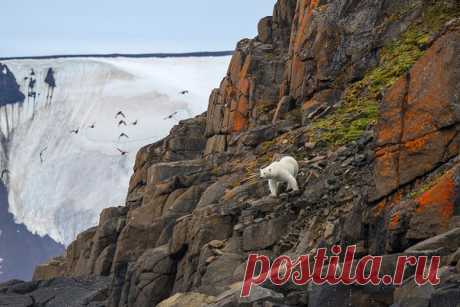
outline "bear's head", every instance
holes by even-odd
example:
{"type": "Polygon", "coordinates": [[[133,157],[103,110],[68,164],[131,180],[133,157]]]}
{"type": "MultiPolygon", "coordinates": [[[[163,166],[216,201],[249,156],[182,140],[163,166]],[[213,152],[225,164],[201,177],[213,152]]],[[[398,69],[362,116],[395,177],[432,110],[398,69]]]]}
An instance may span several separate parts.
{"type": "Polygon", "coordinates": [[[272,166],[270,164],[270,166],[263,168],[260,170],[260,174],[261,178],[268,179],[272,179],[274,175],[274,171],[272,166]]]}

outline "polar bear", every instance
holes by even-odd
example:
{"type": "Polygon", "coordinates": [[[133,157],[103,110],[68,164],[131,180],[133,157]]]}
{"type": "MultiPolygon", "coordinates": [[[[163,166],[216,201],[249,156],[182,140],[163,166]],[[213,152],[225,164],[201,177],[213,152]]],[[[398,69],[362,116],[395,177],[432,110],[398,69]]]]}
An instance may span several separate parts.
{"type": "Polygon", "coordinates": [[[282,182],[287,182],[288,188],[294,191],[299,191],[298,185],[296,179],[298,172],[299,167],[297,161],[293,157],[289,156],[285,156],[278,161],[273,162],[268,167],[260,169],[260,174],[261,178],[268,179],[269,188],[272,196],[276,197],[278,194],[279,187],[282,182]]]}

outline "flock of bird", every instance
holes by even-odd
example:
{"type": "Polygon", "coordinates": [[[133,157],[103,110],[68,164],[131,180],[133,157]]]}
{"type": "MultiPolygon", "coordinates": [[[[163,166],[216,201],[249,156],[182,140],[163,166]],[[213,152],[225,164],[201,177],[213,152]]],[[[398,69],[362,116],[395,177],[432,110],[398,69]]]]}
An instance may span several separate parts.
{"type": "MultiPolygon", "coordinates": [[[[120,127],[124,126],[126,127],[128,126],[127,117],[124,113],[124,112],[120,110],[116,113],[115,118],[118,122],[117,126],[120,127]]],[[[175,116],[179,113],[177,111],[170,114],[163,119],[166,120],[172,119],[177,120],[175,116]]],[[[129,152],[116,147],[114,148],[123,156],[125,156],[129,152]]],[[[130,139],[129,138],[129,136],[124,132],[122,132],[118,137],[119,142],[122,138],[130,139]]],[[[178,93],[181,95],[186,95],[190,93],[190,91],[188,90],[183,90],[178,93]]],[[[139,122],[137,119],[130,123],[129,124],[133,126],[137,126],[139,122]]],[[[78,129],[71,130],[70,133],[78,134],[80,130],[80,128],[76,128],[78,129]]],[[[94,123],[87,127],[93,130],[96,126],[96,123],[94,123]]],[[[43,164],[42,153],[44,152],[43,150],[40,154],[40,159],[43,164]]]]}
{"type": "MultiPolygon", "coordinates": [[[[127,118],[125,114],[121,110],[116,113],[115,118],[118,122],[118,127],[124,126],[127,127],[128,125],[127,118]]],[[[48,145],[41,150],[39,154],[40,162],[42,165],[45,161],[45,153],[48,149],[48,145]]],[[[177,111],[170,114],[163,119],[166,120],[173,119],[177,121],[176,115],[179,113],[177,111]]],[[[9,169],[5,169],[1,171],[0,180],[5,180],[4,176],[9,174],[9,169]]],[[[121,156],[124,156],[130,152],[116,147],[114,148],[119,152],[121,156]]],[[[129,136],[123,131],[118,137],[119,142],[123,138],[129,139],[129,136]]],[[[77,128],[70,131],[70,133],[77,135],[80,133],[81,128],[77,128]]],[[[191,92],[188,90],[184,90],[179,92],[180,95],[186,95],[191,92]]],[[[140,123],[137,119],[128,124],[136,126],[140,123]]],[[[95,122],[90,125],[86,128],[93,129],[97,127],[95,122]]]]}

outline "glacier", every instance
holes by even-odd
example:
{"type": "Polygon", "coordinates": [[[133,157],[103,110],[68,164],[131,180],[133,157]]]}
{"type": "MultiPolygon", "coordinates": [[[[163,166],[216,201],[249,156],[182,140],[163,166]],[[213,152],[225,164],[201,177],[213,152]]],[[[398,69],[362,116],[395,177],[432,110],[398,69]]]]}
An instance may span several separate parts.
{"type": "Polygon", "coordinates": [[[0,170],[3,170],[2,178],[7,188],[9,208],[17,223],[22,223],[33,233],[42,236],[48,235],[56,241],[67,245],[82,231],[97,224],[101,209],[124,204],[126,194],[137,150],[164,137],[179,120],[202,113],[207,107],[209,92],[218,85],[228,66],[230,56],[210,57],[134,58],[130,57],[26,59],[1,61],[5,66],[1,74],[12,73],[24,97],[23,101],[0,103],[0,170]],[[190,92],[185,95],[179,93],[185,90],[190,92]]]}

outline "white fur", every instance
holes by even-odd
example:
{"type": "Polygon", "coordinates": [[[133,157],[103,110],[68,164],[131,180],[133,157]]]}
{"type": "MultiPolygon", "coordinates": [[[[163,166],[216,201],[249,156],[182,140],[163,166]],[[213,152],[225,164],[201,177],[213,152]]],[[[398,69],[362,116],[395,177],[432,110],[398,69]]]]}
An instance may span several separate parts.
{"type": "Polygon", "coordinates": [[[282,182],[287,182],[288,188],[294,191],[299,191],[298,185],[296,179],[298,172],[299,167],[297,161],[293,157],[287,156],[281,159],[272,163],[268,166],[260,170],[260,176],[265,179],[268,179],[269,188],[272,196],[277,196],[278,194],[279,187],[282,182]]]}

